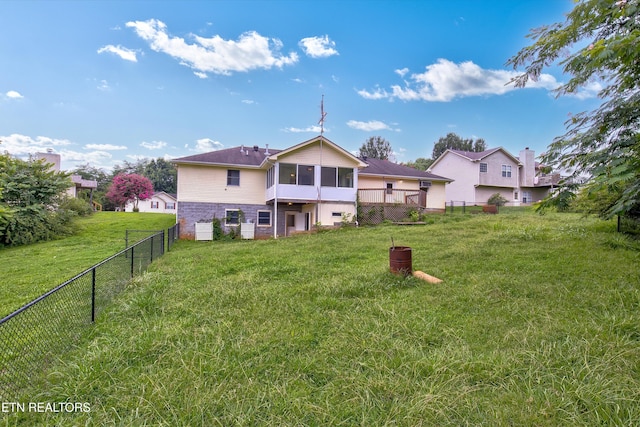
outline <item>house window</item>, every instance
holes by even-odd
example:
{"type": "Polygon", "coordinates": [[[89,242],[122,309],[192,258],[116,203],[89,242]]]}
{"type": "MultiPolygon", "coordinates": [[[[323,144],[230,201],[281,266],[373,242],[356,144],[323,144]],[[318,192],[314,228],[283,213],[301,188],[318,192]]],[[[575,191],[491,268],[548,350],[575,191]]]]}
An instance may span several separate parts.
{"type": "Polygon", "coordinates": [[[173,202],[167,202],[166,205],[166,209],[173,210],[175,210],[175,203],[173,202]]]}
{"type": "Polygon", "coordinates": [[[159,202],[157,201],[151,201],[151,209],[158,209],[159,207],[159,202]]]}
{"type": "Polygon", "coordinates": [[[240,211],[238,209],[234,209],[232,210],[228,209],[226,210],[225,211],[225,225],[230,226],[234,226],[239,224],[240,222],[240,214],[239,216],[240,211]]]}
{"type": "Polygon", "coordinates": [[[239,186],[240,184],[240,171],[238,170],[233,170],[229,169],[227,172],[227,185],[230,186],[239,186]]]}
{"type": "Polygon", "coordinates": [[[267,172],[266,188],[271,188],[274,184],[275,167],[272,166],[267,172]]]}
{"type": "Polygon", "coordinates": [[[257,221],[257,225],[260,226],[271,226],[271,211],[265,210],[259,210],[257,213],[258,216],[257,221]]]}
{"type": "Polygon", "coordinates": [[[342,212],[332,212],[332,217],[337,217],[341,218],[342,216],[342,212]]]}
{"type": "Polygon", "coordinates": [[[487,163],[480,163],[480,172],[483,173],[487,173],[488,167],[487,163]]]}
{"type": "Polygon", "coordinates": [[[338,168],[338,186],[345,188],[353,188],[354,184],[354,180],[353,178],[354,174],[352,168],[338,168]]]}
{"type": "Polygon", "coordinates": [[[519,195],[518,191],[515,191],[514,194],[514,200],[518,200],[519,195]]]}
{"type": "Polygon", "coordinates": [[[310,185],[310,186],[314,185],[314,166],[310,165],[298,165],[298,185],[310,185]]]}
{"type": "Polygon", "coordinates": [[[321,186],[326,187],[337,187],[337,169],[334,167],[321,167],[321,186]]]}
{"type": "Polygon", "coordinates": [[[510,178],[511,176],[511,165],[502,165],[502,177],[505,177],[510,178]]]}
{"type": "Polygon", "coordinates": [[[281,163],[279,166],[279,184],[296,184],[297,180],[296,171],[296,165],[294,164],[281,163]]]}

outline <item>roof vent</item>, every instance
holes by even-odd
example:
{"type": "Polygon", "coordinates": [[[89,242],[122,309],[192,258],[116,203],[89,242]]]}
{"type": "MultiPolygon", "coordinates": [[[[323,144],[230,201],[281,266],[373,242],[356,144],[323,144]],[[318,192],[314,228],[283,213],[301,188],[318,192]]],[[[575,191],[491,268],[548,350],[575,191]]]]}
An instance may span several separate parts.
{"type": "Polygon", "coordinates": [[[241,147],[240,152],[243,153],[245,151],[244,146],[245,145],[241,145],[241,147]]]}
{"type": "Polygon", "coordinates": [[[259,150],[259,149],[258,145],[254,145],[253,148],[254,152],[258,152],[259,150]]]}
{"type": "Polygon", "coordinates": [[[269,148],[268,144],[266,144],[265,155],[269,155],[270,154],[269,152],[269,148]]]}

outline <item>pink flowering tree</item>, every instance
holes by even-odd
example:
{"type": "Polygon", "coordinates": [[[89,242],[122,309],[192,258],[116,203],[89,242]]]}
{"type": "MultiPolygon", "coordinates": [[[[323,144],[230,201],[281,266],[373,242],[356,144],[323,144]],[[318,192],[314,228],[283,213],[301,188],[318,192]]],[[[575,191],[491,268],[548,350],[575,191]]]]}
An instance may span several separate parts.
{"type": "Polygon", "coordinates": [[[137,174],[120,174],[114,177],[111,185],[106,195],[107,198],[122,209],[129,202],[134,202],[134,211],[138,211],[138,202],[141,200],[146,200],[152,197],[153,193],[153,183],[147,178],[137,174]]]}

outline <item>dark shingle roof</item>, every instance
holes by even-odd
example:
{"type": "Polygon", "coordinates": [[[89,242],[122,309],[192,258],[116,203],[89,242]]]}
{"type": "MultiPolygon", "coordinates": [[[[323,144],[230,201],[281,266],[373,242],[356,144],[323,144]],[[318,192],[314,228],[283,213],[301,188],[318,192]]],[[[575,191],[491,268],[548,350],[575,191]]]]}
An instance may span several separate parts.
{"type": "Polygon", "coordinates": [[[493,149],[487,150],[480,152],[473,152],[460,150],[450,149],[450,151],[468,158],[472,160],[480,160],[485,157],[503,148],[499,147],[498,147],[493,149]]]}
{"type": "Polygon", "coordinates": [[[418,179],[424,179],[448,181],[453,181],[450,179],[403,165],[391,162],[387,160],[383,160],[371,158],[362,159],[369,165],[358,173],[364,175],[378,175],[404,177],[418,179]]]}
{"type": "MultiPolygon", "coordinates": [[[[253,167],[260,167],[268,155],[265,152],[265,148],[258,148],[246,146],[236,147],[188,156],[175,159],[172,161],[178,164],[182,163],[199,164],[214,164],[231,165],[253,167]]],[[[282,151],[269,148],[269,154],[275,154],[282,151]]]]}

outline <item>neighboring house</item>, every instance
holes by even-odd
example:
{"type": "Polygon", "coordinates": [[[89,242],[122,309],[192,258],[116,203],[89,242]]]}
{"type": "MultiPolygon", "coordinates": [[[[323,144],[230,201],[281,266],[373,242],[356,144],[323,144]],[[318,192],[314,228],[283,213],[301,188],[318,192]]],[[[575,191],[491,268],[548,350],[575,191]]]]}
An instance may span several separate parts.
{"type": "Polygon", "coordinates": [[[238,147],[174,159],[177,170],[178,219],[181,237],[192,239],[195,235],[195,222],[211,222],[213,218],[218,218],[227,231],[232,227],[238,227],[241,222],[255,224],[255,237],[283,236],[300,231],[311,230],[314,225],[333,225],[344,217],[355,215],[358,183],[358,169],[368,166],[363,161],[324,137],[320,136],[283,150],[258,147],[238,147]]]}
{"type": "MultiPolygon", "coordinates": [[[[79,175],[70,175],[71,184],[66,193],[71,197],[77,198],[78,195],[81,190],[90,190],[90,203],[96,204],[93,201],[93,191],[97,189],[97,180],[85,180],[79,175]]],[[[51,165],[50,168],[51,171],[60,172],[61,164],[61,158],[60,154],[53,153],[52,149],[48,149],[46,153],[36,153],[36,158],[43,159],[46,163],[51,165]]]]}
{"type": "Polygon", "coordinates": [[[466,202],[468,204],[486,204],[489,198],[495,193],[499,193],[507,200],[509,205],[529,204],[540,200],[547,196],[552,189],[556,187],[560,179],[560,174],[544,175],[540,170],[540,165],[535,162],[535,153],[527,147],[519,153],[519,157],[514,156],[502,147],[500,147],[480,152],[471,152],[449,149],[444,152],[429,168],[429,172],[444,175],[454,180],[446,188],[446,200],[456,203],[466,202]]]}
{"type": "MultiPolygon", "coordinates": [[[[139,212],[164,213],[177,214],[177,198],[175,194],[170,194],[162,191],[160,192],[155,192],[150,199],[138,201],[138,206],[139,212]]],[[[134,202],[128,202],[125,207],[125,212],[133,212],[134,202]]]]}
{"type": "Polygon", "coordinates": [[[451,179],[385,160],[366,158],[362,158],[368,166],[359,171],[358,186],[358,194],[360,209],[360,215],[363,221],[374,216],[374,212],[379,212],[381,207],[386,211],[382,217],[400,220],[412,209],[421,212],[430,211],[443,212],[446,206],[445,185],[451,182],[451,179]]]}

